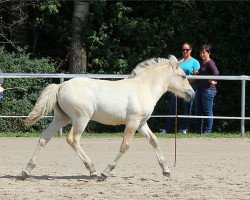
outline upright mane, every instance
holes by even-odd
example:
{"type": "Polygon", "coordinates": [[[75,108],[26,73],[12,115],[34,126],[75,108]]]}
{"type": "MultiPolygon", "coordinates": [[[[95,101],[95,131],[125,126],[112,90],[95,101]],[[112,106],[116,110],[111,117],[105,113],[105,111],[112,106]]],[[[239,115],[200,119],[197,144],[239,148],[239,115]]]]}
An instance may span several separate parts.
{"type": "Polygon", "coordinates": [[[128,77],[129,79],[132,78],[136,77],[140,75],[146,70],[150,68],[160,66],[164,64],[167,64],[173,66],[174,62],[176,64],[178,61],[175,56],[171,55],[167,58],[169,59],[163,58],[154,58],[148,59],[138,64],[131,73],[128,77]]]}

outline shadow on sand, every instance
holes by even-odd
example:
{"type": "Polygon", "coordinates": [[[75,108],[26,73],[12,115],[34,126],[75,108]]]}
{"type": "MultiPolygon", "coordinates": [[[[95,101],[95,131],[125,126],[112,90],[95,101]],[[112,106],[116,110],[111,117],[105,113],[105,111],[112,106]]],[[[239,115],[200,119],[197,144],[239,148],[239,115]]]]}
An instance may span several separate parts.
{"type": "MultiPolygon", "coordinates": [[[[72,176],[51,176],[45,175],[39,176],[30,175],[27,179],[44,180],[75,180],[88,182],[87,181],[93,180],[94,179],[89,176],[84,175],[72,176]]],[[[7,175],[3,176],[0,176],[0,179],[8,179],[23,180],[22,176],[20,175],[15,175],[17,176],[11,175],[7,175]]]]}

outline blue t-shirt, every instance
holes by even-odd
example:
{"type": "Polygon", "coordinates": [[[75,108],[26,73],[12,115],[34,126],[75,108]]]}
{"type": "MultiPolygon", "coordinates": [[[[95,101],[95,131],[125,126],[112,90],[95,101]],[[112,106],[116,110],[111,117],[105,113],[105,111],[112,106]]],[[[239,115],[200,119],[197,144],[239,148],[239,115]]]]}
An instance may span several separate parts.
{"type": "Polygon", "coordinates": [[[197,71],[200,69],[200,65],[198,61],[199,60],[197,60],[193,58],[191,58],[191,59],[187,61],[181,62],[180,66],[182,70],[187,74],[185,75],[192,75],[194,74],[194,70],[198,70],[197,71]]]}

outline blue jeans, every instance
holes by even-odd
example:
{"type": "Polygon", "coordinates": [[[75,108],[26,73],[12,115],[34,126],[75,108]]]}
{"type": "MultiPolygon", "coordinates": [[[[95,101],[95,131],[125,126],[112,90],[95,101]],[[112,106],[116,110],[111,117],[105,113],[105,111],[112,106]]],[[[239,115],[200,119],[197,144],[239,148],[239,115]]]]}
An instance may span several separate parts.
{"type": "MultiPolygon", "coordinates": [[[[179,111],[181,109],[179,109],[180,107],[183,111],[183,114],[186,115],[191,115],[193,103],[193,100],[187,102],[181,99],[177,98],[178,108],[179,111]]],[[[176,115],[176,96],[173,94],[170,95],[169,104],[168,115],[176,115]]],[[[166,126],[165,129],[168,134],[170,131],[171,133],[175,118],[171,117],[168,117],[166,122],[166,126]]],[[[184,118],[182,122],[181,129],[184,130],[188,131],[190,122],[190,118],[184,118]]]]}
{"type": "MultiPolygon", "coordinates": [[[[213,108],[214,98],[216,95],[217,91],[212,89],[203,89],[205,90],[198,89],[195,96],[195,114],[198,116],[213,116],[213,108]]],[[[203,118],[197,118],[196,121],[196,132],[199,133],[210,133],[212,132],[213,122],[213,118],[207,118],[201,119],[203,118]]]]}

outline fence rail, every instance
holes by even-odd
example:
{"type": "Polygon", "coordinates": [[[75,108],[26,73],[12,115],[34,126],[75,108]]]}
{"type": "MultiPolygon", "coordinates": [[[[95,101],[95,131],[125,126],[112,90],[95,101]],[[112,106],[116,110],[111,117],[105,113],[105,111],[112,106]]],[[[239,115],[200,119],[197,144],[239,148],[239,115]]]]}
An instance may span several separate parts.
{"type": "MultiPolygon", "coordinates": [[[[204,118],[225,119],[240,119],[241,121],[241,136],[243,137],[245,133],[245,120],[249,120],[250,118],[245,116],[246,98],[246,81],[250,81],[250,76],[242,75],[240,76],[187,76],[188,79],[198,79],[219,80],[240,81],[241,81],[241,115],[240,117],[216,116],[211,117],[207,116],[196,116],[178,115],[174,116],[166,115],[153,115],[150,117],[164,117],[195,118],[204,118]]],[[[129,77],[127,76],[129,75],[125,75],[103,74],[61,74],[63,73],[57,74],[34,74],[26,73],[28,74],[22,73],[23,74],[17,73],[2,73],[4,74],[0,74],[0,78],[59,78],[61,83],[62,82],[66,79],[68,79],[78,77],[85,77],[101,79],[121,79],[129,77]]],[[[26,117],[28,116],[0,116],[0,118],[21,118],[26,117]]]]}

